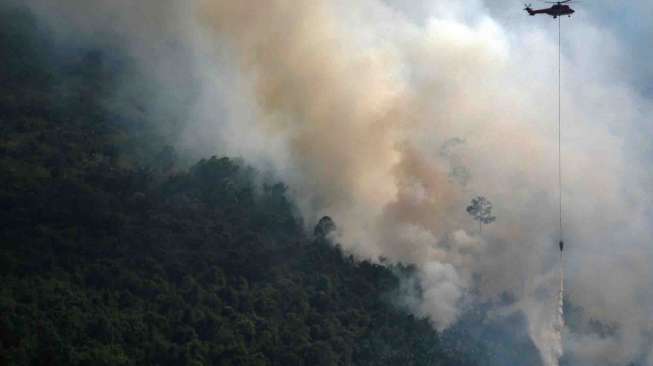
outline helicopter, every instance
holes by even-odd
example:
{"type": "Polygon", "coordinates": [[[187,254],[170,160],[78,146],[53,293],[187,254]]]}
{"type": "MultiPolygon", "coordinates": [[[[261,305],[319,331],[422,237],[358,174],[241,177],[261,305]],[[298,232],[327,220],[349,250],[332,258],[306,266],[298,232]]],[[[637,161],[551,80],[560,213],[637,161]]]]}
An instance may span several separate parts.
{"type": "Polygon", "coordinates": [[[551,16],[555,19],[559,16],[566,15],[570,17],[575,12],[570,6],[562,4],[570,3],[573,0],[567,0],[563,1],[556,1],[558,2],[545,1],[546,3],[555,4],[549,8],[543,9],[537,9],[535,10],[531,8],[531,4],[526,4],[524,10],[528,12],[529,15],[533,16],[539,14],[546,14],[551,16]]]}

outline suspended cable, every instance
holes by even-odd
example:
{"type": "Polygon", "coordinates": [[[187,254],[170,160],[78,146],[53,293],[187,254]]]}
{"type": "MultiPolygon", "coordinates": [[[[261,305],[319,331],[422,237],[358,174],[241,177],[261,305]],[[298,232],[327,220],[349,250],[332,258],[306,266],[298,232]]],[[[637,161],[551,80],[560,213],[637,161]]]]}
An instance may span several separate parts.
{"type": "Polygon", "coordinates": [[[559,235],[561,252],[562,252],[564,235],[563,228],[563,204],[562,181],[562,170],[561,147],[561,17],[558,17],[558,184],[559,206],[559,235]]]}

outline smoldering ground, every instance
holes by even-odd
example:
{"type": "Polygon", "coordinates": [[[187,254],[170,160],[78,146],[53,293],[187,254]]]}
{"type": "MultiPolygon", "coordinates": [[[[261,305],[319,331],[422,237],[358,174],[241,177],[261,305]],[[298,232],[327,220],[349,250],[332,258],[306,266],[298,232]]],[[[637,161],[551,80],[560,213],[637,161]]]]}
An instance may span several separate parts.
{"type": "Polygon", "coordinates": [[[469,307],[509,294],[516,300],[496,307],[497,317],[518,313],[526,316],[528,332],[546,364],[557,364],[561,350],[573,365],[610,364],[621,365],[650,358],[653,302],[650,193],[647,146],[638,134],[652,105],[621,71],[631,65],[615,33],[601,26],[597,17],[577,17],[563,44],[563,162],[567,256],[567,298],[583,311],[563,333],[563,343],[551,334],[555,329],[558,280],[556,162],[556,40],[553,23],[510,26],[480,1],[420,3],[423,9],[380,0],[255,1],[202,0],[186,2],[73,1],[50,2],[33,0],[28,3],[64,40],[106,38],[125,47],[144,69],[156,76],[162,87],[147,111],[177,118],[181,109],[185,120],[177,142],[181,148],[199,155],[219,153],[239,156],[287,181],[308,223],[329,214],[339,226],[338,242],[358,257],[416,264],[422,295],[411,307],[418,314],[428,316],[439,330],[452,326],[469,307]],[[467,202],[479,193],[493,200],[498,221],[479,232],[465,212],[467,202]],[[582,325],[597,321],[609,325],[612,331],[601,335],[582,325]],[[464,141],[441,153],[451,140],[464,141]]]}

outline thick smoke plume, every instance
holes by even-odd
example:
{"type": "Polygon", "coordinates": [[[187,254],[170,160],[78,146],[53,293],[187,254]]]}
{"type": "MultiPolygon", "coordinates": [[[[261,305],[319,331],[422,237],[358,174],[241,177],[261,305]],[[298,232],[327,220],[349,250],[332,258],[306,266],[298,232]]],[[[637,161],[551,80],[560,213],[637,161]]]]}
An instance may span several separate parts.
{"type": "MultiPolygon", "coordinates": [[[[562,351],[553,264],[555,257],[554,162],[555,141],[552,121],[553,95],[552,65],[554,44],[540,34],[525,34],[538,45],[515,49],[502,28],[489,18],[480,17],[469,25],[447,15],[430,19],[426,25],[417,26],[378,2],[365,2],[354,5],[336,1],[317,1],[298,4],[276,0],[263,7],[253,2],[205,1],[204,19],[233,49],[244,73],[251,76],[261,127],[287,135],[291,183],[307,216],[331,214],[342,227],[342,242],[361,257],[382,257],[419,264],[425,299],[415,310],[430,316],[437,328],[445,328],[455,321],[471,287],[480,286],[481,297],[518,292],[529,320],[532,338],[541,350],[545,364],[554,365],[562,351]],[[469,233],[471,225],[460,213],[471,192],[483,192],[498,202],[500,222],[482,239],[469,233]],[[461,186],[451,175],[453,163],[437,154],[447,141],[463,137],[467,142],[457,154],[472,177],[469,185],[461,186]],[[545,61],[531,62],[530,75],[523,68],[528,52],[545,61]]],[[[595,92],[623,98],[624,91],[598,80],[590,82],[585,106],[564,105],[569,135],[578,137],[566,140],[564,155],[570,171],[585,172],[567,177],[568,216],[575,230],[572,241],[579,249],[597,241],[597,226],[610,230],[621,224],[628,226],[631,238],[641,245],[649,236],[640,224],[624,217],[643,214],[642,208],[622,193],[630,173],[624,170],[633,163],[624,155],[621,138],[610,131],[611,117],[589,110],[595,92]]],[[[642,350],[636,343],[622,344],[623,338],[645,331],[641,326],[622,328],[613,341],[622,351],[609,357],[620,363],[642,350]]],[[[597,306],[597,299],[582,301],[569,295],[600,319],[615,308],[597,306]]],[[[568,91],[580,86],[577,79],[565,78],[568,91]]],[[[641,267],[633,275],[648,278],[648,268],[641,267]]],[[[573,71],[576,66],[568,59],[564,69],[573,71]]],[[[612,296],[601,291],[591,296],[612,296]]]]}
{"type": "Polygon", "coordinates": [[[421,19],[404,10],[412,6],[374,0],[253,1],[204,0],[185,3],[146,1],[137,6],[125,1],[100,1],[93,8],[105,10],[95,15],[83,1],[63,1],[57,9],[35,0],[32,6],[41,13],[92,14],[65,26],[87,29],[98,24],[123,36],[136,57],[159,74],[163,83],[171,88],[194,88],[189,122],[178,144],[199,152],[235,154],[278,174],[288,183],[308,223],[330,214],[338,225],[341,245],[361,258],[385,259],[416,264],[423,295],[411,310],[429,317],[437,329],[449,328],[468,307],[508,294],[517,299],[504,310],[522,312],[529,320],[529,332],[546,365],[557,365],[562,351],[575,365],[616,364],[650,358],[653,302],[649,175],[637,131],[652,105],[614,71],[626,64],[618,43],[588,18],[576,20],[563,52],[563,172],[568,255],[567,299],[582,310],[576,330],[565,330],[557,269],[557,225],[555,100],[556,54],[553,26],[527,26],[519,22],[508,28],[479,1],[421,3],[421,19]],[[484,228],[482,238],[465,212],[465,205],[479,193],[493,201],[497,222],[484,228]],[[185,84],[179,76],[169,77],[173,65],[187,71],[194,82],[185,84]],[[598,335],[589,324],[602,322],[612,330],[598,335]],[[107,13],[116,15],[113,23],[88,21],[107,13]],[[138,23],[132,15],[134,10],[151,21],[138,23]]]}

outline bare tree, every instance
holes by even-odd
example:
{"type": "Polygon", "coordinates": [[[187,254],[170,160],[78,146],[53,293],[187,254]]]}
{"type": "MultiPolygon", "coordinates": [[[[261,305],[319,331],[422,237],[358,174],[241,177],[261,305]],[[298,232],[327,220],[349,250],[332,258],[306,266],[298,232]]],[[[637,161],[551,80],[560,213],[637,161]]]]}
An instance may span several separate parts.
{"type": "Polygon", "coordinates": [[[495,221],[496,217],[492,215],[492,203],[483,196],[478,196],[472,200],[470,205],[465,209],[473,218],[475,220],[479,221],[479,233],[482,233],[482,224],[489,224],[495,221]]]}

